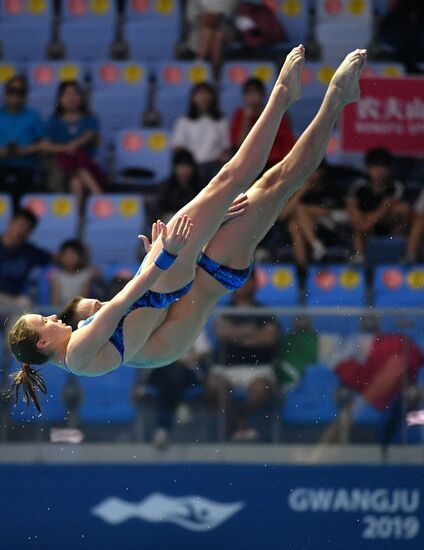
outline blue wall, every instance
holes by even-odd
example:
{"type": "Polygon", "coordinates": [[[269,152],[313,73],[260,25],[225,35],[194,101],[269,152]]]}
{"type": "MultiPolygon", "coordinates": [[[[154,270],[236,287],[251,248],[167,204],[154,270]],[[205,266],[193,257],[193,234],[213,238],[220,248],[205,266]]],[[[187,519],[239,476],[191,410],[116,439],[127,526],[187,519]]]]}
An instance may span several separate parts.
{"type": "Polygon", "coordinates": [[[417,549],[424,549],[424,488],[423,469],[418,467],[333,466],[316,467],[257,465],[123,465],[47,466],[0,465],[0,500],[1,512],[0,549],[26,550],[109,549],[119,550],[182,549],[283,550],[417,549]]]}

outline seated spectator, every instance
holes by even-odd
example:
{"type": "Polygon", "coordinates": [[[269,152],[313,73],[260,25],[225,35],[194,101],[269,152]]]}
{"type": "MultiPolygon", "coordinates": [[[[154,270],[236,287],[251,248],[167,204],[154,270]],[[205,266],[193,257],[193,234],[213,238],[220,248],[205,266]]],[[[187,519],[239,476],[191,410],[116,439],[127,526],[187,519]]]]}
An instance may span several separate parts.
{"type": "Polygon", "coordinates": [[[172,145],[175,150],[186,149],[191,152],[200,169],[202,180],[206,183],[215,176],[221,165],[229,159],[230,147],[229,128],[228,121],[219,110],[216,89],[208,83],[200,83],[192,88],[187,116],[177,119],[173,132],[172,145]]]}
{"type": "Polygon", "coordinates": [[[424,23],[424,5],[422,0],[390,0],[389,10],[381,22],[381,38],[395,49],[398,59],[403,62],[406,68],[409,73],[422,73],[417,64],[424,59],[424,37],[422,30],[424,23]]]}
{"type": "Polygon", "coordinates": [[[415,263],[419,259],[420,247],[421,247],[424,233],[424,190],[422,190],[414,205],[412,224],[408,237],[406,245],[406,253],[403,259],[403,263],[415,263]]]}
{"type": "Polygon", "coordinates": [[[198,173],[198,168],[192,154],[188,151],[182,149],[175,152],[173,156],[173,163],[171,177],[161,184],[153,218],[159,218],[166,223],[173,215],[177,211],[198,194],[202,187],[198,173]]]}
{"type": "Polygon", "coordinates": [[[392,156],[386,149],[373,149],[368,152],[365,159],[367,179],[356,182],[350,191],[347,203],[348,213],[353,229],[353,242],[354,254],[352,261],[358,263],[363,262],[366,237],[371,234],[382,235],[405,233],[410,213],[410,208],[408,202],[402,200],[403,190],[402,184],[394,179],[392,173],[392,156]]]}
{"type": "Polygon", "coordinates": [[[327,252],[326,247],[318,235],[318,229],[323,228],[335,238],[337,223],[347,217],[342,208],[343,200],[340,188],[328,184],[329,168],[325,160],[311,176],[303,187],[290,201],[280,214],[280,222],[288,222],[288,228],[293,244],[293,255],[298,266],[306,267],[308,263],[307,247],[312,251],[312,260],[321,261],[327,252]]]}
{"type": "MultiPolygon", "coordinates": [[[[238,149],[262,112],[265,105],[266,95],[265,87],[262,81],[256,78],[252,78],[247,80],[243,87],[243,92],[244,106],[236,110],[232,118],[231,125],[231,142],[234,149],[238,149]]],[[[267,163],[267,169],[281,161],[292,148],[295,142],[295,138],[292,131],[290,121],[288,115],[284,115],[267,163]]]]}
{"type": "Polygon", "coordinates": [[[28,91],[26,78],[22,76],[15,76],[6,83],[4,90],[4,103],[0,111],[0,190],[12,193],[15,211],[18,207],[20,198],[24,193],[31,191],[39,164],[39,158],[38,154],[41,150],[41,141],[43,137],[44,129],[41,119],[36,111],[26,107],[26,100],[28,91]]]}
{"type": "Polygon", "coordinates": [[[211,350],[205,332],[202,332],[189,352],[177,362],[165,367],[151,370],[147,383],[154,386],[157,390],[158,424],[153,436],[153,442],[156,447],[163,448],[170,443],[170,435],[175,417],[180,424],[187,424],[191,419],[191,412],[188,406],[184,401],[184,395],[185,391],[198,385],[203,380],[203,369],[210,358],[211,350]]]}
{"type": "Polygon", "coordinates": [[[85,101],[83,92],[78,82],[64,82],[59,85],[56,103],[56,110],[48,122],[46,131],[47,139],[44,145],[45,151],[54,154],[60,169],[65,177],[70,189],[77,197],[80,213],[83,213],[84,202],[87,193],[97,194],[102,192],[105,181],[104,176],[94,157],[98,140],[98,121],[89,111],[85,101]]]}
{"type": "Polygon", "coordinates": [[[87,251],[82,243],[77,240],[68,240],[61,245],[57,259],[58,268],[53,270],[50,276],[51,294],[51,304],[65,304],[76,296],[91,296],[90,290],[92,283],[100,277],[96,269],[88,265],[87,251]]]}
{"type": "Polygon", "coordinates": [[[9,315],[7,321],[7,327],[12,326],[24,309],[28,308],[31,302],[27,287],[31,270],[35,267],[45,266],[52,261],[52,256],[46,251],[28,242],[30,236],[37,224],[37,218],[29,209],[19,209],[13,216],[5,232],[0,239],[0,305],[17,307],[17,311],[13,315],[9,315]]]}
{"type": "Polygon", "coordinates": [[[210,401],[216,406],[222,406],[222,400],[224,396],[229,431],[235,439],[251,438],[255,439],[260,437],[258,430],[248,426],[250,414],[264,410],[271,405],[275,380],[273,364],[276,359],[278,344],[280,336],[280,325],[271,315],[263,314],[245,316],[237,313],[237,308],[261,305],[255,299],[256,281],[255,272],[244,286],[234,292],[230,304],[234,309],[234,313],[221,317],[216,321],[215,328],[217,340],[219,366],[213,368],[207,379],[206,386],[210,401]],[[246,388],[247,392],[246,402],[241,410],[237,410],[233,397],[233,389],[236,387],[246,388]]]}
{"type": "Polygon", "coordinates": [[[235,12],[239,3],[239,0],[188,0],[186,10],[186,17],[191,26],[191,32],[189,38],[190,49],[194,51],[199,59],[203,60],[210,61],[213,68],[215,80],[219,80],[222,64],[224,59],[226,44],[232,35],[232,24],[231,19],[235,12]]]}

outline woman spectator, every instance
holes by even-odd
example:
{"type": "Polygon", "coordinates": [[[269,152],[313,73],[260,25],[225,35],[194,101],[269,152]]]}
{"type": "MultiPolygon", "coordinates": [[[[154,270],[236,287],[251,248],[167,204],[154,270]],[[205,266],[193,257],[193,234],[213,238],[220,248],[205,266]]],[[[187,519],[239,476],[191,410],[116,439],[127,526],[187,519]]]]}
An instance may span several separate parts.
{"type": "Polygon", "coordinates": [[[209,83],[200,83],[192,88],[187,116],[178,118],[175,125],[172,138],[172,144],[175,150],[184,148],[191,152],[195,160],[199,165],[202,180],[205,184],[216,174],[220,166],[229,159],[230,149],[229,128],[228,121],[219,110],[216,89],[209,83]]]}
{"type": "Polygon", "coordinates": [[[84,246],[78,240],[68,240],[62,244],[57,258],[58,268],[52,271],[50,279],[51,291],[51,304],[57,305],[67,303],[76,296],[91,296],[90,289],[94,281],[100,277],[96,269],[88,265],[87,252],[84,246]]]}
{"type": "Polygon", "coordinates": [[[47,139],[45,146],[45,151],[55,154],[57,162],[69,184],[70,190],[76,195],[81,216],[83,211],[85,197],[88,191],[95,194],[103,192],[104,176],[94,159],[98,137],[98,123],[96,119],[89,111],[85,101],[83,92],[78,82],[64,82],[59,86],[54,114],[49,121],[46,129],[47,139]]]}
{"type": "Polygon", "coordinates": [[[406,253],[403,259],[403,263],[415,263],[419,258],[420,248],[423,242],[424,228],[424,190],[422,190],[419,195],[413,207],[412,225],[408,237],[406,245],[406,253]]]}
{"type": "MultiPolygon", "coordinates": [[[[249,78],[243,86],[243,95],[244,105],[236,110],[232,118],[231,127],[231,142],[234,149],[238,149],[253,126],[261,114],[265,105],[266,99],[266,90],[262,80],[255,78],[249,78]]],[[[289,117],[286,114],[283,118],[267,163],[267,169],[280,162],[291,149],[296,141],[292,131],[289,117]]]]}

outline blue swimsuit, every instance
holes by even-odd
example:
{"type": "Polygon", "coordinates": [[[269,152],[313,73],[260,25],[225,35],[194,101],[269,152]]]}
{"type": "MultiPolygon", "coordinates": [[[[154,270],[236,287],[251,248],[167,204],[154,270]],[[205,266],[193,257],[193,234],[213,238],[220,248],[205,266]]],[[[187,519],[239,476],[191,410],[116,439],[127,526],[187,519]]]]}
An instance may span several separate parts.
{"type": "MultiPolygon", "coordinates": [[[[127,312],[120,320],[117,327],[109,340],[112,345],[116,348],[121,357],[121,367],[123,363],[125,347],[124,341],[123,326],[126,316],[133,311],[139,308],[147,307],[154,308],[165,308],[185,295],[189,292],[193,283],[192,281],[180,289],[169,293],[160,293],[149,290],[131,306],[127,312]]],[[[244,269],[235,269],[219,264],[204,254],[202,252],[197,264],[226,288],[231,291],[235,290],[243,285],[249,277],[252,270],[252,265],[244,269]]],[[[96,317],[94,315],[84,320],[82,327],[88,324],[96,317]]],[[[137,272],[136,275],[140,273],[145,260],[144,260],[137,272]]],[[[68,368],[66,362],[64,367],[68,368]]]]}

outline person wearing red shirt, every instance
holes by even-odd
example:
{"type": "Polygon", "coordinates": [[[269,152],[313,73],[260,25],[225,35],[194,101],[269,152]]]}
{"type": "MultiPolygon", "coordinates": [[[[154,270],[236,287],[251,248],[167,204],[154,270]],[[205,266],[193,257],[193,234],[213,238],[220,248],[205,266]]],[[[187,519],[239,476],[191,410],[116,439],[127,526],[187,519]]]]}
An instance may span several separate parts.
{"type": "MultiPolygon", "coordinates": [[[[237,150],[261,114],[265,104],[266,96],[265,86],[261,80],[256,78],[250,78],[243,86],[243,90],[244,106],[236,110],[232,118],[231,125],[231,144],[237,150]]],[[[274,144],[269,156],[267,164],[267,168],[271,167],[278,163],[292,148],[296,140],[292,131],[289,117],[286,114],[282,119],[274,144]]]]}

